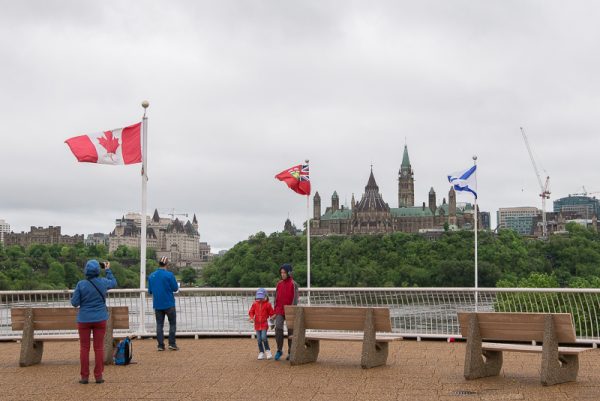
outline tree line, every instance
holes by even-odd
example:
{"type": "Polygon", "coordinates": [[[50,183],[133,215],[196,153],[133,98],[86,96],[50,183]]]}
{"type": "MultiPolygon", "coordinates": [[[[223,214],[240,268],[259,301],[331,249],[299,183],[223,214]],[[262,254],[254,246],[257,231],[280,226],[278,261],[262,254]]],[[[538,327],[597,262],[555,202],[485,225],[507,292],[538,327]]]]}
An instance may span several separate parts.
{"type": "MultiPolygon", "coordinates": [[[[474,237],[472,231],[445,232],[439,239],[431,240],[419,234],[396,233],[383,235],[345,236],[332,236],[311,238],[311,287],[474,287],[474,237]]],[[[596,232],[573,223],[567,226],[568,234],[555,235],[544,241],[523,237],[510,230],[502,230],[498,233],[482,232],[478,234],[478,255],[479,287],[600,287],[600,235],[596,232]]],[[[212,287],[243,287],[274,286],[278,279],[278,265],[287,262],[294,264],[294,277],[301,286],[306,286],[306,237],[280,233],[267,234],[260,232],[239,243],[204,269],[202,275],[205,284],[212,287]]]]}
{"type": "MultiPolygon", "coordinates": [[[[317,287],[470,287],[474,285],[474,240],[472,231],[445,232],[439,239],[430,240],[421,235],[402,233],[362,236],[332,236],[311,238],[311,286],[317,287]]],[[[600,235],[595,231],[570,223],[566,235],[555,235],[544,241],[522,237],[513,231],[503,230],[498,233],[481,232],[478,237],[479,259],[479,286],[487,287],[600,287],[600,235]]],[[[122,246],[110,254],[104,245],[41,245],[0,247],[0,290],[71,289],[83,276],[83,268],[88,259],[108,260],[121,288],[139,288],[139,249],[122,246]]],[[[267,234],[260,232],[240,242],[222,256],[216,258],[203,269],[199,278],[193,269],[184,269],[176,272],[180,280],[189,285],[216,287],[273,287],[278,280],[278,267],[283,263],[293,263],[295,280],[302,286],[306,286],[306,237],[280,233],[267,234]]],[[[147,275],[157,268],[156,253],[148,248],[147,275]]]]}

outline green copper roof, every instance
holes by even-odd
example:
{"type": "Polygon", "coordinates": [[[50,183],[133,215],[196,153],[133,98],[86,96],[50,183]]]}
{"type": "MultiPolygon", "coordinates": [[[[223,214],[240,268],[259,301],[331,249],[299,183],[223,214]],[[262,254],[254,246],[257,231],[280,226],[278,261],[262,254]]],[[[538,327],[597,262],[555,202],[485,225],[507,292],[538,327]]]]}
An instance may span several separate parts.
{"type": "Polygon", "coordinates": [[[405,145],[404,150],[402,162],[401,167],[410,167],[410,162],[408,152],[407,145],[405,145]]]}
{"type": "Polygon", "coordinates": [[[337,192],[338,191],[334,191],[334,194],[333,192],[332,198],[339,199],[337,192]]]}
{"type": "Polygon", "coordinates": [[[423,207],[404,207],[402,208],[391,208],[390,210],[392,217],[420,217],[433,216],[433,214],[427,206],[423,211],[423,207]]]}
{"type": "Polygon", "coordinates": [[[334,212],[332,212],[329,210],[324,214],[321,216],[321,220],[331,220],[346,219],[350,219],[352,214],[351,209],[339,209],[334,212]]]}

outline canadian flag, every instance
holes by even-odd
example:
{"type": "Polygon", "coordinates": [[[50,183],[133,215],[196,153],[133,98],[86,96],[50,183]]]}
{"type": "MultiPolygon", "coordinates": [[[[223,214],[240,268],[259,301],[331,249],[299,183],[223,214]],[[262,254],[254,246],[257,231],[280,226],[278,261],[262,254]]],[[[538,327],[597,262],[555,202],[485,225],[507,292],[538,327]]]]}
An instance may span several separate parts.
{"type": "Polygon", "coordinates": [[[119,165],[126,164],[133,164],[142,162],[141,135],[141,122],[127,127],[93,134],[82,135],[71,138],[65,141],[79,162],[119,165]]]}

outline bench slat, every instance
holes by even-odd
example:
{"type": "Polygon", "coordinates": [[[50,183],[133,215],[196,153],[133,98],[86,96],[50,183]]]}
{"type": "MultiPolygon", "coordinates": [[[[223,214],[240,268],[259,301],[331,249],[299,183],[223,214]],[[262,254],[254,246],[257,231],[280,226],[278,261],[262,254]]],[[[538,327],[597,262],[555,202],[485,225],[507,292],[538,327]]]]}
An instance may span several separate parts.
{"type": "MultiPolygon", "coordinates": [[[[543,348],[541,345],[537,345],[515,344],[491,343],[487,343],[483,342],[482,345],[482,350],[501,351],[523,352],[528,353],[541,353],[543,348]]],[[[563,354],[572,355],[591,350],[591,348],[575,347],[562,347],[561,345],[558,349],[559,354],[563,354]]]]}
{"type": "MultiPolygon", "coordinates": [[[[542,341],[544,334],[544,319],[547,313],[513,313],[491,312],[481,312],[477,314],[481,336],[486,339],[499,340],[522,341],[542,341]]],[[[576,341],[576,337],[570,314],[566,313],[553,314],[557,338],[559,343],[572,343],[576,341]]],[[[468,336],[468,313],[458,313],[461,333],[464,338],[468,336]]]]}
{"type": "MultiPolygon", "coordinates": [[[[364,324],[367,308],[361,307],[332,307],[310,306],[304,306],[305,325],[307,329],[328,330],[360,330],[364,329],[364,324]]],[[[388,308],[373,308],[374,312],[375,327],[376,331],[385,332],[391,332],[390,312],[388,308]]],[[[288,327],[293,329],[295,314],[295,307],[286,306],[286,323],[288,327]]]]}
{"type": "MultiPolygon", "coordinates": [[[[66,307],[64,308],[32,308],[34,319],[34,330],[77,330],[77,325],[76,320],[78,309],[66,307]]],[[[113,318],[113,329],[129,329],[129,318],[128,307],[110,307],[113,318]]],[[[11,312],[12,330],[23,330],[25,323],[25,310],[28,308],[12,308],[11,312]]]]}
{"type": "MultiPolygon", "coordinates": [[[[311,333],[306,333],[306,338],[309,339],[321,340],[340,341],[363,341],[364,337],[364,333],[346,333],[324,332],[321,333],[317,332],[313,332],[311,333]]],[[[380,342],[387,342],[398,341],[403,339],[401,336],[393,334],[382,334],[378,333],[376,336],[376,340],[380,342]]]]}

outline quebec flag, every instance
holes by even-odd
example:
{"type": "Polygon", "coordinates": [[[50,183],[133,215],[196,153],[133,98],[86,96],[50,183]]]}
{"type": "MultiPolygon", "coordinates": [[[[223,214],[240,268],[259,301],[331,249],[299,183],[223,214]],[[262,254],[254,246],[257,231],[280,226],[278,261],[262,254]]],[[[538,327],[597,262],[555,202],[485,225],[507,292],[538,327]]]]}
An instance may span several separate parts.
{"type": "Polygon", "coordinates": [[[456,191],[464,191],[472,193],[477,199],[477,192],[476,169],[477,165],[475,165],[466,170],[455,172],[448,175],[448,180],[453,186],[456,191]]]}

